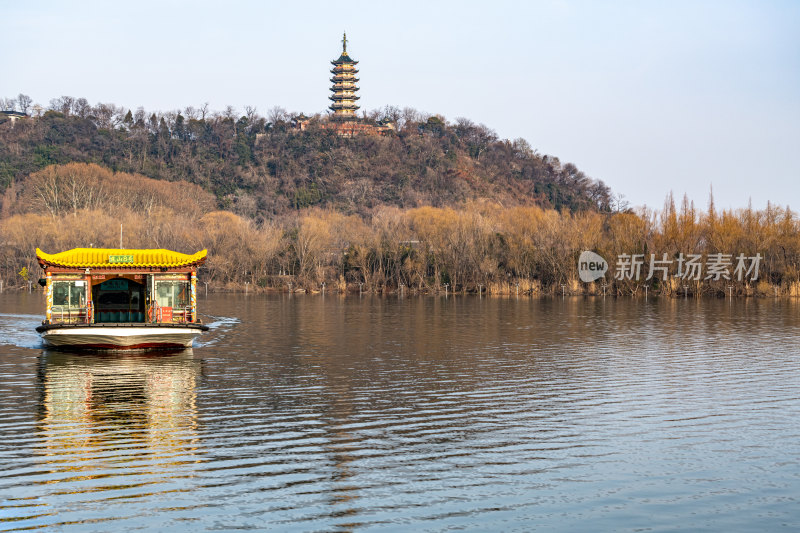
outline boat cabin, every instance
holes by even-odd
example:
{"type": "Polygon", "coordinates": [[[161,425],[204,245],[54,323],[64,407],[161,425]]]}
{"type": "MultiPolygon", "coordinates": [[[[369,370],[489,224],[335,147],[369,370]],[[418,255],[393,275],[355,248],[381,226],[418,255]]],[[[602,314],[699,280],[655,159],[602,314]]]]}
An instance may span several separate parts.
{"type": "Polygon", "coordinates": [[[37,258],[46,276],[39,281],[46,288],[47,301],[45,324],[191,324],[198,323],[196,289],[197,269],[205,262],[207,250],[190,255],[162,249],[113,249],[79,248],[50,255],[36,248],[37,258]]]}

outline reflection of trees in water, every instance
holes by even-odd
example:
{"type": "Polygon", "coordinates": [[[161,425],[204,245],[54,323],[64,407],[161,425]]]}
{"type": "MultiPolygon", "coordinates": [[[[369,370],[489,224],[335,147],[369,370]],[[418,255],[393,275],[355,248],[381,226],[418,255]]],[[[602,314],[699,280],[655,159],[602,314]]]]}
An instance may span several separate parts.
{"type": "MultiPolygon", "coordinates": [[[[338,365],[339,358],[329,358],[338,338],[355,332],[350,328],[342,328],[342,313],[326,314],[323,299],[313,300],[297,299],[296,304],[288,307],[286,313],[258,318],[280,330],[282,335],[270,339],[270,345],[277,364],[263,367],[263,373],[246,377],[264,382],[263,394],[256,399],[259,405],[269,409],[271,415],[281,420],[275,436],[281,437],[288,423],[292,428],[301,427],[308,437],[324,439],[324,443],[319,445],[323,452],[322,469],[315,472],[320,477],[319,482],[325,487],[323,496],[328,504],[325,515],[347,521],[358,514],[357,499],[362,487],[357,484],[358,468],[357,464],[363,448],[359,433],[348,428],[358,419],[354,416],[359,407],[356,398],[352,369],[338,365]],[[310,418],[309,411],[315,413],[310,418]],[[304,356],[297,357],[298,352],[304,356]]],[[[337,530],[355,529],[357,523],[337,523],[337,530]]]]}
{"type": "MultiPolygon", "coordinates": [[[[340,518],[358,515],[356,501],[360,487],[354,483],[355,473],[355,465],[350,464],[355,461],[359,454],[361,447],[358,436],[345,429],[353,420],[353,405],[352,397],[348,389],[329,404],[327,431],[328,443],[323,446],[329,455],[334,467],[331,476],[333,488],[329,495],[329,502],[332,507],[331,516],[340,518]]],[[[347,529],[359,525],[355,524],[338,524],[340,529],[347,529]]]]}
{"type": "MultiPolygon", "coordinates": [[[[197,431],[196,386],[200,362],[194,360],[190,349],[179,353],[126,355],[82,355],[59,352],[43,352],[39,366],[40,409],[38,427],[41,444],[36,448],[52,474],[74,474],[66,477],[49,476],[50,483],[70,483],[80,479],[101,479],[112,475],[143,476],[134,485],[163,481],[163,477],[185,477],[182,465],[195,462],[199,443],[197,431]],[[158,479],[144,478],[159,473],[158,479]]],[[[93,491],[95,487],[68,486],[64,490],[71,492],[93,491]]]]}
{"type": "Polygon", "coordinates": [[[397,458],[397,470],[388,467],[381,481],[391,482],[394,475],[404,480],[403,457],[430,456],[433,463],[455,450],[480,451],[485,444],[508,438],[526,438],[536,430],[522,429],[514,422],[536,408],[539,419],[557,419],[570,408],[553,389],[553,383],[568,383],[590,353],[577,353],[566,359],[547,347],[574,339],[594,338],[601,343],[609,336],[584,315],[604,302],[561,300],[531,303],[514,299],[415,298],[407,299],[369,297],[369,306],[349,305],[338,297],[297,298],[275,327],[286,332],[285,345],[274,347],[279,364],[268,378],[274,409],[284,414],[318,412],[326,463],[328,512],[341,528],[355,528],[371,483],[375,482],[369,465],[397,458]]]}

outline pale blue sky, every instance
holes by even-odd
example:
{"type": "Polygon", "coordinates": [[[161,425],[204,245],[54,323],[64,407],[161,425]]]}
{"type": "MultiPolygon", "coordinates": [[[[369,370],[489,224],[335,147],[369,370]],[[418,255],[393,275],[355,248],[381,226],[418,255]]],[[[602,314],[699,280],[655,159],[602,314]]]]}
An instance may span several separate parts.
{"type": "Polygon", "coordinates": [[[388,104],[442,114],[450,121],[462,116],[493,128],[501,138],[525,138],[537,150],[574,163],[590,176],[603,180],[633,204],[660,208],[671,189],[679,200],[685,191],[703,209],[712,183],[718,207],[764,206],[768,200],[800,210],[800,1],[701,1],[381,2],[225,2],[191,1],[81,2],[0,0],[4,21],[0,42],[3,64],[0,97],[13,97],[22,91],[44,105],[61,94],[87,98],[91,103],[106,102],[132,108],[167,111],[208,102],[212,108],[255,106],[264,115],[273,105],[308,114],[326,110],[330,61],[339,55],[342,30],[347,30],[351,56],[360,61],[361,108],[372,109],[388,104]]]}

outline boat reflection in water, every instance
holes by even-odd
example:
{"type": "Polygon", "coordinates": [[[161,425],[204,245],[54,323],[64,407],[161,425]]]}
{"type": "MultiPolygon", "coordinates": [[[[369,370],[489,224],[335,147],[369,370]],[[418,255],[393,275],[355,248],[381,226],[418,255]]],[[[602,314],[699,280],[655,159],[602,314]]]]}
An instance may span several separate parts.
{"type": "MultiPolygon", "coordinates": [[[[79,354],[60,351],[43,351],[38,372],[41,398],[36,450],[45,468],[37,492],[43,503],[58,502],[58,508],[42,509],[41,525],[118,521],[122,517],[109,516],[109,500],[125,499],[129,505],[138,501],[141,506],[140,525],[157,508],[160,495],[169,492],[171,505],[175,506],[181,492],[190,492],[196,464],[200,461],[196,398],[196,388],[200,373],[200,362],[194,359],[191,348],[177,352],[121,356],[79,354]]],[[[133,519],[128,506],[125,519],[133,519]]]]}

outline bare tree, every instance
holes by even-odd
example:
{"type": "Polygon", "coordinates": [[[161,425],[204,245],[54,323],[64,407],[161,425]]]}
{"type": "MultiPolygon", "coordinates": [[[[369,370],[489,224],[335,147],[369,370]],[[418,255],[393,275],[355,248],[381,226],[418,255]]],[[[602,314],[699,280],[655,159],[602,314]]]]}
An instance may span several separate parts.
{"type": "Polygon", "coordinates": [[[9,98],[0,98],[0,109],[8,111],[14,111],[16,107],[16,100],[9,98]]]}
{"type": "Polygon", "coordinates": [[[610,204],[614,212],[618,213],[625,212],[630,208],[630,202],[626,200],[626,196],[621,193],[616,194],[611,194],[611,200],[610,204]]]}
{"type": "Polygon", "coordinates": [[[68,116],[71,112],[73,110],[73,106],[75,102],[75,98],[70,96],[62,96],[55,99],[50,99],[50,109],[64,114],[68,116]]]}
{"type": "Polygon", "coordinates": [[[168,111],[162,114],[162,116],[165,120],[168,127],[171,131],[175,129],[176,124],[180,115],[180,110],[176,111],[168,111]]]}
{"type": "Polygon", "coordinates": [[[463,117],[457,117],[455,120],[455,124],[454,129],[456,133],[459,137],[464,137],[470,133],[475,127],[475,125],[472,121],[467,118],[463,117]]]}
{"type": "Polygon", "coordinates": [[[388,119],[396,123],[398,122],[402,114],[402,113],[399,107],[391,105],[386,105],[382,110],[382,114],[381,118],[388,119]]]}
{"type": "Polygon", "coordinates": [[[100,103],[92,109],[92,114],[96,120],[97,127],[103,129],[112,129],[114,126],[114,116],[116,112],[116,107],[112,104],[106,104],[100,103]]]}
{"type": "Polygon", "coordinates": [[[135,127],[144,127],[145,123],[146,115],[144,108],[140,106],[133,115],[135,127]]]}
{"type": "Polygon", "coordinates": [[[279,122],[284,122],[288,121],[289,117],[287,111],[283,107],[275,106],[269,110],[267,117],[269,121],[273,124],[277,124],[279,122]]]}
{"type": "Polygon", "coordinates": [[[51,166],[31,175],[26,185],[30,199],[31,206],[47,212],[54,218],[69,212],[76,214],[78,210],[95,208],[102,204],[106,196],[103,184],[105,179],[111,175],[110,171],[96,165],[87,165],[79,163],[71,163],[63,166],[51,166]]]}
{"type": "Polygon", "coordinates": [[[536,156],[536,152],[531,146],[528,141],[523,138],[518,138],[513,141],[512,146],[514,152],[514,156],[519,159],[528,159],[536,156]]]}
{"type": "Polygon", "coordinates": [[[20,93],[17,98],[17,104],[19,108],[22,113],[27,114],[29,109],[32,104],[32,99],[30,96],[20,93]]]}
{"type": "Polygon", "coordinates": [[[91,107],[88,102],[86,98],[78,98],[73,104],[72,108],[75,115],[79,116],[81,118],[88,118],[91,112],[91,107]]]}
{"type": "Polygon", "coordinates": [[[403,129],[408,126],[415,123],[422,121],[422,116],[419,111],[413,108],[409,107],[405,107],[402,111],[399,118],[398,123],[398,128],[403,129]]]}
{"type": "Polygon", "coordinates": [[[254,123],[258,117],[257,110],[257,108],[253,106],[245,106],[245,111],[248,122],[250,124],[254,123]]]}
{"type": "Polygon", "coordinates": [[[223,116],[228,119],[235,120],[236,118],[237,113],[236,109],[232,106],[228,105],[223,112],[223,116]]]}

